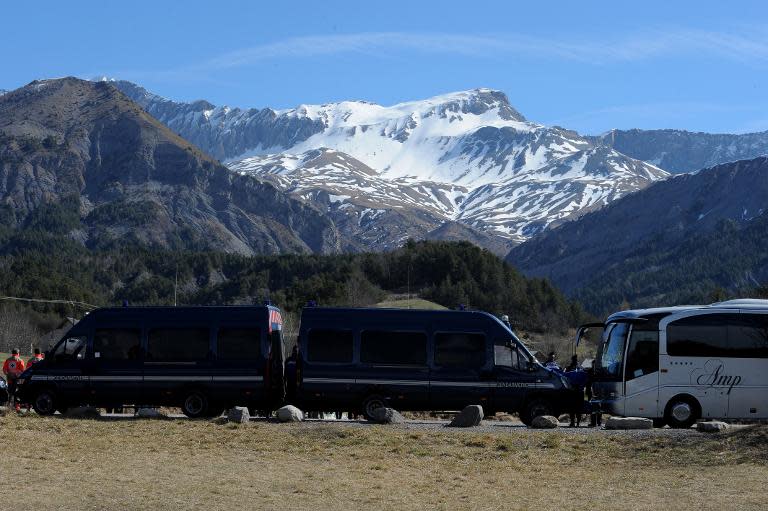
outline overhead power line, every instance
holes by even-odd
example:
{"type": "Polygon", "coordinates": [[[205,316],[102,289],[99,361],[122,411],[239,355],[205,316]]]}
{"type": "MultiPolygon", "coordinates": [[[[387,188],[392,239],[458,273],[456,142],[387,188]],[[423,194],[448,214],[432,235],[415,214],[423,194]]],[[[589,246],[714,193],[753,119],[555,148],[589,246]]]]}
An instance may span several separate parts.
{"type": "Polygon", "coordinates": [[[98,308],[98,306],[84,302],[71,300],[54,299],[54,300],[49,299],[29,298],[6,296],[0,296],[0,301],[4,300],[15,301],[29,302],[40,303],[63,304],[73,306],[78,306],[89,309],[94,309],[98,308]]]}

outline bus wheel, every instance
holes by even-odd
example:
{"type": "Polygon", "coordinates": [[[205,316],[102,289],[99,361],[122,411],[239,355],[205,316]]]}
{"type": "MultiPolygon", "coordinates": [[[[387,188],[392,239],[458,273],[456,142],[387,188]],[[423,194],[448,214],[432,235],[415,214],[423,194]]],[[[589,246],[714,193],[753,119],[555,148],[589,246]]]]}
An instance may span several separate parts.
{"type": "Polygon", "coordinates": [[[520,415],[520,419],[525,425],[530,427],[535,417],[554,414],[552,406],[548,401],[541,399],[535,399],[526,404],[520,415]]]}
{"type": "Polygon", "coordinates": [[[32,405],[37,414],[42,416],[45,415],[53,415],[56,410],[56,397],[54,392],[50,390],[45,389],[38,392],[35,396],[32,405]]]}
{"type": "Polygon", "coordinates": [[[680,396],[672,399],[667,405],[664,418],[665,422],[672,428],[690,428],[700,416],[700,406],[696,400],[687,396],[680,396]]]}
{"type": "Polygon", "coordinates": [[[198,418],[206,416],[209,409],[209,405],[207,397],[201,391],[191,391],[185,398],[181,407],[183,414],[190,418],[198,418]]]}
{"type": "Polygon", "coordinates": [[[383,397],[379,395],[371,395],[366,398],[363,402],[363,413],[366,419],[370,421],[375,420],[373,415],[376,409],[386,407],[386,403],[383,397]]]}

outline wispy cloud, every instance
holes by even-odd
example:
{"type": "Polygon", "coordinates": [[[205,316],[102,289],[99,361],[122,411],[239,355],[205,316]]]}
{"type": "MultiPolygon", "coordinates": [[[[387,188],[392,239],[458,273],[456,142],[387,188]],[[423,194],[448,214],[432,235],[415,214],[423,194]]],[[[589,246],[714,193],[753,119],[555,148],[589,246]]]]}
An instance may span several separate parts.
{"type": "Polygon", "coordinates": [[[225,69],[254,65],[269,59],[303,58],[355,53],[384,56],[402,51],[437,54],[453,54],[469,56],[503,57],[514,56],[541,57],[590,62],[598,64],[695,53],[745,61],[768,61],[768,31],[763,29],[739,30],[724,32],[660,27],[610,39],[591,40],[560,37],[547,38],[513,34],[483,35],[464,35],[460,34],[383,32],[297,37],[237,50],[214,58],[193,67],[211,69],[225,69]]]}

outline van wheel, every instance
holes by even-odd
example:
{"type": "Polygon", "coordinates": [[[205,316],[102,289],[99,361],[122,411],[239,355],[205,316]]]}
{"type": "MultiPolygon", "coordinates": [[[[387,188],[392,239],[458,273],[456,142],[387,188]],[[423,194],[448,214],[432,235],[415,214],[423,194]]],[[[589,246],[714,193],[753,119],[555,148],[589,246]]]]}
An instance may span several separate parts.
{"type": "Polygon", "coordinates": [[[525,425],[530,427],[535,417],[547,415],[554,415],[553,407],[551,405],[548,401],[541,399],[534,399],[525,405],[524,409],[520,412],[520,419],[525,425]]]}
{"type": "Polygon", "coordinates": [[[366,398],[363,402],[363,413],[366,419],[372,422],[373,418],[373,414],[376,409],[386,407],[386,403],[384,398],[379,395],[371,395],[366,398]]]}
{"type": "Polygon", "coordinates": [[[196,391],[191,391],[185,398],[181,407],[183,414],[190,418],[197,418],[204,417],[208,414],[209,404],[207,397],[202,392],[196,391]]]}
{"type": "Polygon", "coordinates": [[[53,415],[57,409],[56,404],[56,396],[54,392],[50,390],[45,389],[38,392],[35,396],[32,405],[35,411],[38,415],[45,416],[53,415]]]}
{"type": "Polygon", "coordinates": [[[668,403],[665,411],[664,420],[671,428],[682,429],[690,428],[699,418],[701,414],[701,410],[700,406],[696,400],[687,396],[680,396],[674,398],[668,403]]]}

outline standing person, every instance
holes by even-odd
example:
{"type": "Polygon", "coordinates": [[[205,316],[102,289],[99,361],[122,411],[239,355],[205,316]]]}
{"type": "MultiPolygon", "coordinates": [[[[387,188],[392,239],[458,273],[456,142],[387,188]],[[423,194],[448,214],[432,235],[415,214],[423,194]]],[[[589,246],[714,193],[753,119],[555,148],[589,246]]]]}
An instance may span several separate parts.
{"type": "Polygon", "coordinates": [[[576,408],[569,412],[570,420],[569,427],[576,427],[580,426],[582,415],[582,411],[584,408],[584,392],[588,379],[587,375],[578,364],[578,359],[577,355],[573,355],[568,365],[565,370],[564,376],[568,379],[574,389],[577,401],[572,405],[576,408]]]}
{"type": "Polygon", "coordinates": [[[9,406],[13,405],[16,411],[20,411],[20,405],[16,400],[15,396],[16,386],[16,379],[24,372],[25,366],[23,361],[19,355],[19,349],[13,349],[12,354],[9,358],[5,360],[2,370],[6,377],[8,385],[9,395],[9,406]]]}
{"type": "Polygon", "coordinates": [[[553,351],[548,354],[548,356],[547,360],[544,366],[548,369],[554,370],[557,371],[561,371],[561,367],[559,365],[556,360],[556,353],[553,351]]]}
{"type": "Polygon", "coordinates": [[[590,417],[590,422],[589,427],[597,427],[601,426],[601,421],[602,415],[599,403],[592,401],[593,397],[592,384],[594,382],[595,374],[595,360],[592,360],[591,367],[586,371],[587,375],[586,394],[589,405],[590,417]]]}
{"type": "Polygon", "coordinates": [[[26,368],[28,368],[34,364],[43,360],[45,358],[44,357],[39,348],[35,348],[33,357],[29,359],[26,365],[26,368]]]}
{"type": "Polygon", "coordinates": [[[290,356],[286,359],[285,366],[286,392],[286,399],[288,403],[293,403],[295,399],[298,379],[298,345],[294,345],[291,352],[290,356]]]}

